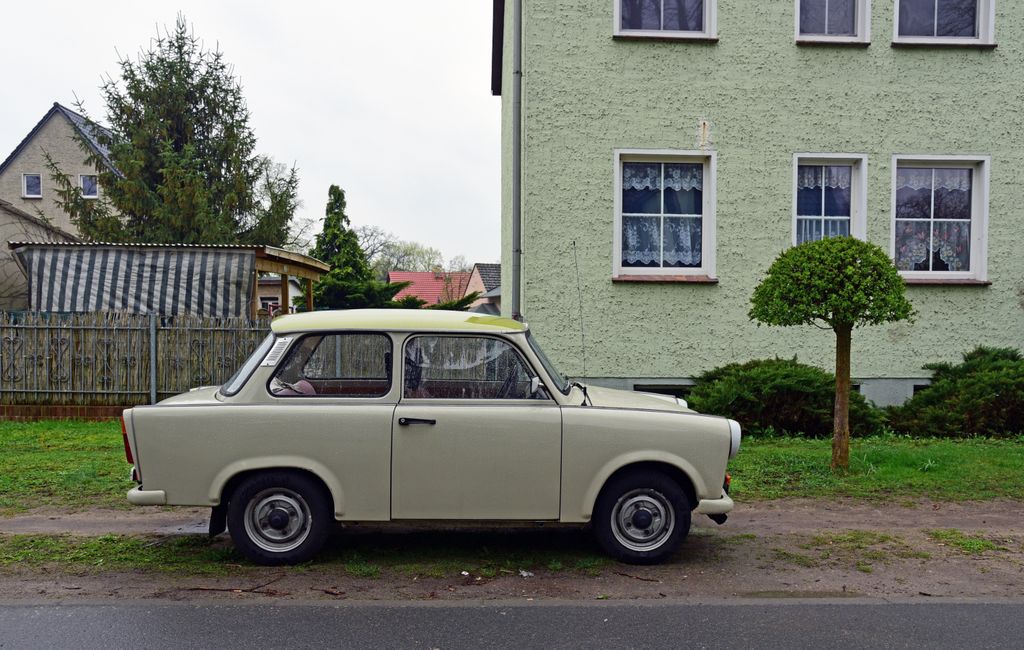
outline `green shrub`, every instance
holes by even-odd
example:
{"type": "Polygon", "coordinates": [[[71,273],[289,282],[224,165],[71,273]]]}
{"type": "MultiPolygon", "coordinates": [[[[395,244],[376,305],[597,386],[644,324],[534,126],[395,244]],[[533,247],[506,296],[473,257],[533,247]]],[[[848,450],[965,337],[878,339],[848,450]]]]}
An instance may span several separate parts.
{"type": "Polygon", "coordinates": [[[941,437],[970,437],[974,436],[1001,437],[1024,435],[1024,358],[1017,349],[979,347],[965,354],[961,364],[938,363],[926,365],[924,369],[933,370],[933,382],[903,405],[888,409],[889,423],[895,431],[916,436],[941,437]]]}
{"type": "MultiPolygon", "coordinates": [[[[833,430],[835,376],[816,367],[799,363],[795,358],[755,360],[742,364],[731,364],[711,370],[699,377],[688,398],[693,407],[700,412],[724,415],[740,422],[745,431],[756,434],[773,432],[814,437],[831,437],[833,430]]],[[[850,428],[855,435],[864,435],[876,432],[883,423],[882,413],[857,392],[850,394],[850,428]]]]}

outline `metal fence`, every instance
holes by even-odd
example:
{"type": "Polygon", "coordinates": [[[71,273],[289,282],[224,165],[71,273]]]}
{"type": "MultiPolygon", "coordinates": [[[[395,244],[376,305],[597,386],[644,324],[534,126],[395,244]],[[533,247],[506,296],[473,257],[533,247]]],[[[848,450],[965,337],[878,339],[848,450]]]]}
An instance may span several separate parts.
{"type": "Polygon", "coordinates": [[[176,317],[172,318],[149,315],[96,313],[72,314],[37,312],[0,312],[0,404],[19,405],[72,405],[76,406],[127,405],[151,403],[196,386],[223,384],[269,332],[269,319],[176,317]]]}

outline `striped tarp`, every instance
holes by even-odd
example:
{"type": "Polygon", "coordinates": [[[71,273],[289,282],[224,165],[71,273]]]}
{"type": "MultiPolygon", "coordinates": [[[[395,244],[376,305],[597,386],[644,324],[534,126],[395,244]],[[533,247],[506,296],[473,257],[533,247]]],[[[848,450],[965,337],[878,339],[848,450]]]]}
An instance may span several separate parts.
{"type": "Polygon", "coordinates": [[[255,263],[255,250],[248,250],[189,247],[145,248],[94,246],[52,247],[35,245],[16,249],[16,254],[28,277],[30,310],[38,311],[73,312],[112,311],[170,316],[188,314],[219,317],[247,316],[255,263]]]}

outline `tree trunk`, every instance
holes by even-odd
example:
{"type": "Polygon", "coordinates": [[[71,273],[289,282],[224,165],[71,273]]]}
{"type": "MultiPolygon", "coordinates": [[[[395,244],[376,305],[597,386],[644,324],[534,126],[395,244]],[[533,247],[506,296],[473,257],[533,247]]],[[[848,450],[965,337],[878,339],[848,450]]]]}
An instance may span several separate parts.
{"type": "Polygon", "coordinates": [[[831,466],[833,471],[839,469],[846,470],[849,466],[849,440],[850,436],[849,419],[849,398],[851,381],[850,376],[851,370],[851,348],[852,326],[842,325],[835,328],[836,337],[835,394],[832,455],[831,466]]]}

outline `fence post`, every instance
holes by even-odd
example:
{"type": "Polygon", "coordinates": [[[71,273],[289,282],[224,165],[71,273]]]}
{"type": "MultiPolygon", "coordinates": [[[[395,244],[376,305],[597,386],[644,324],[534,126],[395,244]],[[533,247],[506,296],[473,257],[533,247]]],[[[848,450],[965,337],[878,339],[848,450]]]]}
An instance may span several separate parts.
{"type": "Polygon", "coordinates": [[[149,316],[149,334],[150,338],[149,345],[150,367],[150,396],[151,404],[155,404],[157,400],[157,314],[151,313],[149,316]]]}

